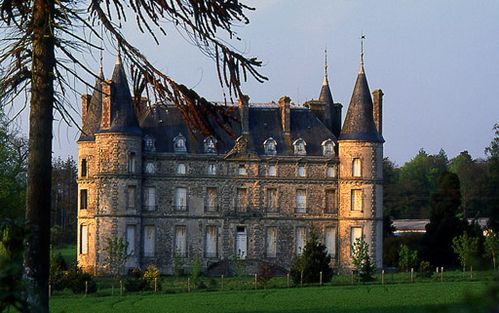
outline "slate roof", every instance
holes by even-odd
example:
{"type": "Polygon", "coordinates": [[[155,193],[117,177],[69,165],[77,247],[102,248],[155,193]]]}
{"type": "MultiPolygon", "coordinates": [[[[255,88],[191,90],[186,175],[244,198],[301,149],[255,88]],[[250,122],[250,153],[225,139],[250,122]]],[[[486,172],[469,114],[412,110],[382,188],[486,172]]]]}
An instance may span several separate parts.
{"type": "MultiPolygon", "coordinates": [[[[175,106],[169,105],[166,110],[163,106],[151,110],[141,126],[145,136],[152,136],[155,140],[155,148],[157,152],[163,152],[174,153],[174,139],[179,133],[186,137],[187,143],[187,153],[204,154],[203,137],[191,134],[185,124],[180,113],[175,106]]],[[[249,125],[250,129],[249,136],[248,150],[259,155],[266,155],[262,143],[271,136],[277,143],[277,155],[292,155],[292,148],[286,145],[281,126],[280,112],[277,107],[249,107],[249,125]]],[[[291,108],[291,130],[290,134],[291,142],[301,137],[307,144],[306,148],[308,156],[313,155],[322,156],[322,142],[327,139],[331,139],[336,143],[336,138],[327,127],[323,125],[313,112],[305,108],[291,108]]],[[[231,137],[220,127],[214,126],[216,134],[220,137],[216,145],[218,154],[224,154],[230,151],[234,146],[235,140],[241,133],[240,123],[232,120],[231,127],[235,135],[231,137]]],[[[237,108],[233,114],[239,115],[237,108]]]]}
{"type": "Polygon", "coordinates": [[[339,139],[340,140],[357,140],[373,142],[384,142],[383,137],[377,132],[374,121],[373,114],[373,104],[366,76],[364,70],[362,63],[361,65],[361,69],[358,74],[353,92],[347,113],[339,139]]]}
{"type": "Polygon", "coordinates": [[[99,129],[101,120],[102,110],[102,81],[104,81],[104,76],[101,67],[99,71],[90,101],[87,107],[86,121],[85,122],[82,129],[82,132],[79,139],[81,141],[90,141],[95,139],[94,133],[99,129]]]}
{"type": "Polygon", "coordinates": [[[135,110],[132,104],[132,99],[127,79],[121,60],[119,55],[114,68],[111,80],[112,81],[111,100],[111,119],[110,128],[107,130],[99,130],[99,132],[122,132],[140,134],[141,130],[140,129],[135,110]]]}

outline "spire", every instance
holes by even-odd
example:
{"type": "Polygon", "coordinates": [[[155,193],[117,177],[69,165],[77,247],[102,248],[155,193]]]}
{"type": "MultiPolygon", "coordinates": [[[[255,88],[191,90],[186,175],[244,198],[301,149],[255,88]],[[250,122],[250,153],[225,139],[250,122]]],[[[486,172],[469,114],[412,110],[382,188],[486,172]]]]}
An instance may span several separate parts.
{"type": "Polygon", "coordinates": [[[327,56],[327,47],[324,51],[325,55],[324,75],[323,86],[326,85],[328,85],[328,73],[327,56]]]}
{"type": "Polygon", "coordinates": [[[138,123],[135,111],[132,103],[132,99],[126,75],[121,58],[121,51],[119,49],[111,80],[112,85],[111,108],[111,130],[116,131],[130,131],[138,129],[138,123]]]}
{"type": "Polygon", "coordinates": [[[328,104],[333,105],[334,103],[328,80],[328,75],[327,54],[327,47],[324,51],[325,55],[324,72],[324,77],[323,82],[320,93],[319,100],[320,101],[326,104],[328,104]]]}
{"type": "Polygon", "coordinates": [[[362,34],[361,41],[361,62],[360,67],[347,113],[339,139],[340,140],[355,140],[375,142],[384,142],[383,137],[378,133],[374,123],[373,112],[373,104],[366,76],[364,71],[363,54],[363,41],[366,37],[362,34]]]}
{"type": "Polygon", "coordinates": [[[359,74],[364,73],[364,41],[366,38],[366,37],[363,33],[360,38],[361,40],[360,58],[360,63],[359,74]]]}
{"type": "Polygon", "coordinates": [[[97,76],[96,80],[91,97],[87,107],[85,122],[82,129],[82,133],[79,140],[92,140],[95,133],[99,128],[101,120],[102,108],[102,84],[104,80],[104,77],[102,69],[102,59],[101,59],[97,76]]]}
{"type": "Polygon", "coordinates": [[[115,65],[120,65],[121,63],[121,49],[118,43],[118,52],[117,57],[115,63],[115,65]]]}

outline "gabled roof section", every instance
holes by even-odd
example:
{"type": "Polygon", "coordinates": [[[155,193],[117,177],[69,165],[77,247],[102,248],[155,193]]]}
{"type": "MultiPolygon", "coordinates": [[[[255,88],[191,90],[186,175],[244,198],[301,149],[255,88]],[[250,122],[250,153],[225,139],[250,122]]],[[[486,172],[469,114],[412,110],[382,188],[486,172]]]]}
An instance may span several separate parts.
{"type": "Polygon", "coordinates": [[[361,64],[347,113],[339,139],[340,140],[355,140],[375,142],[384,142],[383,138],[377,131],[374,123],[373,112],[373,104],[363,64],[363,58],[361,54],[361,64]]]}
{"type": "Polygon", "coordinates": [[[104,77],[102,69],[100,65],[98,74],[90,101],[90,102],[87,108],[86,117],[79,140],[82,141],[89,141],[94,140],[95,136],[94,137],[95,132],[99,129],[101,120],[102,110],[102,82],[104,81],[104,77]]]}
{"type": "Polygon", "coordinates": [[[111,102],[111,123],[109,131],[117,131],[134,132],[139,130],[137,118],[135,111],[132,104],[132,98],[127,79],[121,59],[121,55],[119,53],[117,59],[111,79],[112,83],[111,102]]]}

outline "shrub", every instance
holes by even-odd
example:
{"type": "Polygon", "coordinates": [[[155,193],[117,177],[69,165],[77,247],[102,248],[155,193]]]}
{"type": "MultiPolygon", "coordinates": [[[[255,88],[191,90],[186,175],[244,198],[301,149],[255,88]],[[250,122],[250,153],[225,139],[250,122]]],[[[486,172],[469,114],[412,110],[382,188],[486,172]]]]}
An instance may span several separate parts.
{"type": "Polygon", "coordinates": [[[199,278],[201,277],[202,271],[202,261],[200,256],[198,255],[196,255],[193,260],[191,266],[191,277],[194,284],[198,283],[199,278]]]}
{"type": "Polygon", "coordinates": [[[146,282],[143,278],[144,277],[144,273],[138,268],[132,268],[134,269],[129,269],[124,285],[125,290],[130,291],[128,292],[133,292],[145,290],[146,288],[147,283],[146,282]]]}
{"type": "Polygon", "coordinates": [[[403,270],[407,271],[411,268],[415,266],[417,263],[418,254],[416,250],[410,250],[408,246],[404,244],[400,244],[399,255],[399,260],[398,264],[399,266],[399,270],[403,270]]]}
{"type": "Polygon", "coordinates": [[[62,290],[66,287],[65,274],[64,274],[67,269],[67,265],[64,259],[60,253],[56,255],[51,255],[50,263],[49,276],[49,283],[51,286],[52,290],[62,290]]]}
{"type": "Polygon", "coordinates": [[[269,263],[263,262],[262,261],[259,265],[258,274],[258,282],[262,284],[264,287],[265,288],[270,279],[273,277],[273,271],[272,267],[269,263]]]}
{"type": "Polygon", "coordinates": [[[70,289],[73,293],[77,294],[85,292],[85,283],[87,283],[87,293],[93,293],[97,291],[97,286],[91,274],[83,272],[82,268],[77,265],[70,268],[66,273],[65,271],[64,280],[64,286],[70,289]]]}
{"type": "Polygon", "coordinates": [[[143,275],[143,280],[145,281],[146,287],[147,288],[151,290],[154,290],[155,286],[155,280],[156,282],[156,286],[157,290],[161,290],[161,285],[159,280],[160,276],[160,272],[158,268],[154,265],[149,265],[143,275]]]}
{"type": "Polygon", "coordinates": [[[459,236],[456,236],[452,241],[452,248],[458,257],[462,267],[464,272],[467,266],[471,266],[472,259],[476,256],[478,248],[479,239],[474,237],[470,237],[467,232],[465,232],[459,236]]]}
{"type": "Polygon", "coordinates": [[[181,277],[183,274],[183,261],[181,255],[177,252],[175,252],[173,260],[174,270],[174,276],[177,278],[181,277]]]}
{"type": "Polygon", "coordinates": [[[319,282],[320,278],[320,271],[322,274],[323,282],[328,282],[331,280],[333,272],[329,265],[331,258],[327,252],[327,248],[319,241],[317,236],[313,227],[312,226],[310,233],[310,238],[306,243],[301,256],[296,257],[293,261],[290,273],[295,283],[299,283],[301,280],[301,275],[303,271],[303,282],[308,283],[319,282]]]}
{"type": "Polygon", "coordinates": [[[431,278],[433,274],[433,270],[430,264],[430,262],[426,261],[421,261],[419,267],[419,274],[421,278],[431,278]]]}
{"type": "Polygon", "coordinates": [[[357,238],[353,245],[353,252],[352,261],[356,273],[359,277],[362,282],[366,282],[374,280],[373,273],[374,275],[375,268],[370,258],[369,251],[369,245],[365,242],[363,238],[357,238]]]}

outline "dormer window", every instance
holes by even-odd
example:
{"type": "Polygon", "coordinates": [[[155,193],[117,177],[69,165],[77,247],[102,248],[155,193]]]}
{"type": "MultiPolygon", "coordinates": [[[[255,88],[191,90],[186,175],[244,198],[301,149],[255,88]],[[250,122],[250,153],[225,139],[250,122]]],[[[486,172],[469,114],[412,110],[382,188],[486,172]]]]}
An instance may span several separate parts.
{"type": "Polygon", "coordinates": [[[149,152],[155,151],[155,142],[154,138],[150,136],[146,136],[144,140],[144,146],[146,151],[151,151],[149,152]]]}
{"type": "Polygon", "coordinates": [[[322,144],[323,156],[330,157],[334,155],[334,142],[330,139],[328,139],[322,142],[322,144]]]}
{"type": "Polygon", "coordinates": [[[154,162],[150,161],[147,161],[145,164],[145,172],[148,174],[154,174],[156,169],[155,166],[154,162]]]}
{"type": "Polygon", "coordinates": [[[214,137],[210,136],[204,139],[204,151],[205,153],[216,154],[216,145],[217,141],[214,137]]]}
{"type": "Polygon", "coordinates": [[[294,150],[294,154],[297,155],[306,155],[306,143],[301,137],[293,142],[294,150]]]}
{"type": "Polygon", "coordinates": [[[271,137],[269,137],[269,138],[265,140],[263,144],[264,146],[265,154],[268,155],[276,155],[276,150],[277,142],[271,137]]]}
{"type": "Polygon", "coordinates": [[[177,153],[185,153],[186,151],[186,138],[180,133],[175,137],[173,141],[174,143],[174,151],[177,153]]]}

